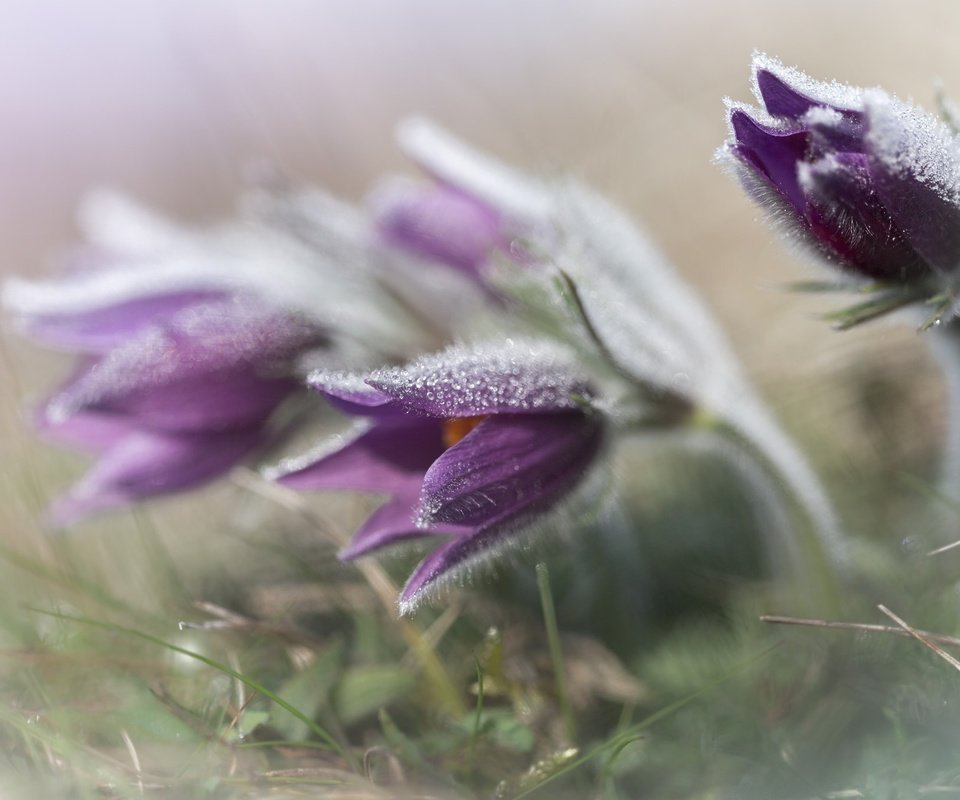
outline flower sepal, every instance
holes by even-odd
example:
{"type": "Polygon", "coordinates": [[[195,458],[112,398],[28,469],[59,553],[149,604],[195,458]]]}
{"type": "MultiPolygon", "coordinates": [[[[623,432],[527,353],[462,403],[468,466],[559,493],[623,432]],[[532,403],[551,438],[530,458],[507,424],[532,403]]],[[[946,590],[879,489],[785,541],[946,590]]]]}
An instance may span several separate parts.
{"type": "Polygon", "coordinates": [[[836,330],[845,331],[917,303],[921,303],[931,308],[933,312],[920,327],[921,331],[940,324],[949,313],[954,303],[948,294],[942,292],[927,296],[930,290],[923,291],[927,287],[901,286],[886,284],[873,284],[860,292],[870,294],[868,299],[840,309],[823,314],[821,318],[831,323],[836,330]]]}

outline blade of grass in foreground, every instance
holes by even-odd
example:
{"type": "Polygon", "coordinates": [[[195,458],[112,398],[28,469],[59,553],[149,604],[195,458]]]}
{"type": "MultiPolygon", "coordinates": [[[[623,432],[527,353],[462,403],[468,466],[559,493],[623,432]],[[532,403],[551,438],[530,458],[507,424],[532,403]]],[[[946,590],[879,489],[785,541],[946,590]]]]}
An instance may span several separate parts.
{"type": "Polygon", "coordinates": [[[668,705],[587,752],[582,756],[567,762],[561,767],[533,785],[525,787],[518,793],[513,796],[512,800],[519,800],[532,794],[562,776],[589,762],[602,754],[610,752],[611,756],[607,763],[608,768],[618,755],[630,744],[640,738],[640,734],[646,729],[724,683],[765,658],[780,645],[776,643],[693,692],[668,705]]]}
{"type": "Polygon", "coordinates": [[[294,706],[257,681],[222,663],[194,651],[184,648],[142,631],[94,619],[37,608],[29,608],[31,611],[62,620],[90,626],[142,640],[195,660],[223,673],[265,697],[306,725],[308,729],[337,753],[352,763],[352,759],[346,749],[319,724],[294,706]]]}
{"type": "Polygon", "coordinates": [[[566,736],[570,744],[575,744],[576,738],[575,719],[567,690],[565,670],[558,627],[547,565],[541,562],[536,565],[536,574],[551,660],[554,671],[555,683],[566,736]]]}

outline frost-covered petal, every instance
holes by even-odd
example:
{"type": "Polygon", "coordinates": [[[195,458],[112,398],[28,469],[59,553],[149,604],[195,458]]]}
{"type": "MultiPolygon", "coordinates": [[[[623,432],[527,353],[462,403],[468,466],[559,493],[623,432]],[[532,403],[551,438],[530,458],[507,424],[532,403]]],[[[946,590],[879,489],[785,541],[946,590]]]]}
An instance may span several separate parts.
{"type": "Polygon", "coordinates": [[[440,184],[415,184],[397,181],[384,186],[372,196],[370,203],[377,230],[386,242],[429,260],[434,260],[475,274],[494,249],[501,244],[501,218],[497,211],[479,200],[453,188],[440,184]]]}
{"type": "Polygon", "coordinates": [[[590,390],[579,375],[569,352],[550,343],[530,340],[508,340],[504,342],[452,347],[440,353],[421,357],[408,366],[374,372],[368,380],[369,384],[398,401],[404,407],[417,414],[440,417],[480,416],[501,413],[527,413],[575,409],[590,390]]]}
{"type": "Polygon", "coordinates": [[[238,432],[182,435],[139,430],[122,437],[106,450],[94,466],[68,493],[55,503],[51,513],[51,522],[58,526],[66,525],[93,513],[125,505],[143,498],[195,488],[221,475],[245,458],[262,443],[262,433],[258,428],[238,432]]]}
{"type": "MultiPolygon", "coordinates": [[[[232,430],[261,423],[288,397],[299,388],[298,382],[291,379],[266,378],[240,371],[224,371],[173,379],[163,384],[131,390],[119,395],[107,395],[82,403],[84,409],[122,415],[139,420],[145,427],[181,432],[198,431],[232,430]]],[[[73,398],[61,396],[55,399],[51,410],[53,414],[63,413],[73,398]]]]}
{"type": "Polygon", "coordinates": [[[415,485],[397,493],[371,515],[357,531],[351,541],[338,555],[341,560],[348,561],[393,544],[427,536],[441,536],[454,534],[458,531],[451,526],[435,526],[428,529],[417,527],[414,521],[414,511],[418,497],[419,487],[415,485]]]}
{"type": "Polygon", "coordinates": [[[865,119],[862,114],[853,119],[849,115],[826,106],[814,106],[802,116],[800,124],[802,128],[810,132],[811,154],[814,157],[825,153],[836,152],[862,153],[864,148],[865,119]]]}
{"type": "Polygon", "coordinates": [[[190,307],[166,323],[149,327],[120,347],[113,350],[65,388],[50,402],[49,415],[62,418],[85,408],[137,416],[146,425],[174,430],[225,430],[257,423],[298,385],[283,374],[285,361],[308,346],[320,346],[325,340],[323,334],[308,323],[237,298],[190,307]]]}
{"type": "Polygon", "coordinates": [[[436,460],[424,476],[417,518],[420,525],[425,527],[440,523],[473,527],[487,527],[506,523],[549,507],[578,482],[597,454],[601,438],[598,420],[578,411],[538,415],[501,415],[489,417],[436,460]]]}
{"type": "Polygon", "coordinates": [[[838,256],[841,263],[877,280],[907,280],[922,277],[930,271],[928,265],[913,248],[874,191],[866,156],[859,154],[841,153],[830,155],[811,164],[804,163],[799,166],[800,179],[808,200],[807,219],[815,236],[838,256]]]}
{"type": "Polygon", "coordinates": [[[824,82],[816,80],[797,69],[786,66],[780,61],[763,53],[755,53],[752,60],[753,87],[755,96],[763,104],[770,115],[797,120],[812,106],[823,106],[835,109],[855,120],[863,108],[863,90],[837,81],[824,82]]]}
{"type": "Polygon", "coordinates": [[[399,492],[412,485],[419,487],[423,474],[444,450],[440,423],[433,419],[409,418],[393,424],[385,423],[375,424],[367,430],[346,440],[336,439],[321,446],[320,452],[290,459],[271,472],[271,476],[288,486],[297,489],[311,489],[332,488],[389,492],[399,492]]]}
{"type": "Polygon", "coordinates": [[[173,316],[188,307],[208,302],[220,296],[216,291],[183,291],[143,296],[85,311],[51,314],[22,315],[20,321],[26,335],[49,346],[91,353],[105,353],[129,340],[131,336],[152,323],[173,316]]]}
{"type": "Polygon", "coordinates": [[[556,225],[563,231],[562,246],[553,248],[552,261],[575,283],[581,303],[596,334],[618,365],[644,384],[680,390],[709,406],[717,389],[743,391],[739,368],[723,335],[704,304],[624,212],[579,183],[566,183],[556,186],[556,225]]]}
{"type": "Polygon", "coordinates": [[[784,130],[767,126],[756,121],[742,109],[737,108],[732,111],[730,121],[735,136],[734,153],[764,175],[770,182],[791,204],[802,215],[805,205],[805,199],[797,177],[797,164],[805,158],[809,145],[809,132],[802,130],[784,130]]]}
{"type": "Polygon", "coordinates": [[[377,287],[383,254],[372,246],[369,221],[356,210],[317,192],[325,201],[310,201],[311,215],[295,214],[282,226],[277,218],[247,213],[241,218],[197,231],[178,226],[124,198],[100,193],[85,207],[83,225],[95,246],[108,255],[101,269],[84,269],[57,280],[33,282],[15,281],[5,288],[3,299],[8,308],[25,317],[79,314],[145,297],[191,291],[210,291],[257,296],[265,303],[295,313],[368,346],[378,341],[389,341],[402,348],[423,345],[423,335],[402,308],[392,306],[377,287]]]}
{"type": "Polygon", "coordinates": [[[307,385],[325,395],[332,405],[345,413],[354,415],[375,416],[395,416],[403,413],[393,397],[371,386],[361,374],[323,370],[316,370],[307,376],[307,385]]]}
{"type": "Polygon", "coordinates": [[[105,258],[101,267],[72,272],[56,280],[35,281],[11,280],[4,285],[3,305],[25,319],[41,317],[80,315],[146,298],[197,292],[253,295],[266,304],[288,309],[320,322],[354,320],[355,315],[373,310],[365,301],[363,270],[343,270],[341,264],[328,264],[292,237],[267,226],[241,222],[178,239],[178,247],[144,252],[114,251],[105,258]]]}
{"type": "Polygon", "coordinates": [[[118,191],[106,187],[93,190],[83,198],[78,211],[78,222],[87,240],[92,244],[108,252],[121,253],[135,265],[139,263],[135,256],[155,256],[160,253],[181,251],[196,240],[196,234],[118,191]]]}
{"type": "Polygon", "coordinates": [[[943,271],[952,271],[960,267],[960,142],[944,123],[931,115],[897,102],[880,92],[870,92],[867,99],[867,127],[865,142],[870,173],[878,195],[890,214],[918,252],[933,266],[943,271]]]}
{"type": "Polygon", "coordinates": [[[422,118],[413,117],[405,120],[398,126],[397,138],[401,147],[414,162],[439,181],[476,198],[498,211],[517,225],[537,224],[548,216],[552,207],[552,200],[545,186],[508,167],[501,162],[472,148],[438,126],[422,118]]]}

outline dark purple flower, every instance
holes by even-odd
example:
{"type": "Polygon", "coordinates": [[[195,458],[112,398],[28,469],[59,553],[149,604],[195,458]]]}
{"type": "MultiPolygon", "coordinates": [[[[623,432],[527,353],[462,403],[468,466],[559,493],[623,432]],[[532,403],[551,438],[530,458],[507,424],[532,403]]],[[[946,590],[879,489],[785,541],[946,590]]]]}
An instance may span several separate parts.
{"type": "Polygon", "coordinates": [[[869,90],[816,81],[765,56],[758,55],[753,59],[754,91],[764,110],[731,103],[729,117],[732,136],[722,151],[748,189],[789,229],[850,275],[871,280],[921,287],[937,282],[960,267],[960,143],[945,123],[876,89],[869,90]]]}
{"type": "Polygon", "coordinates": [[[421,563],[407,583],[400,599],[401,609],[412,609],[431,588],[512,542],[514,534],[536,517],[558,506],[580,483],[600,450],[603,429],[597,415],[584,409],[590,389],[574,375],[566,358],[550,347],[522,342],[491,347],[455,348],[405,367],[374,372],[363,380],[352,376],[317,374],[312,383],[344,411],[363,420],[357,434],[319,453],[282,465],[276,473],[283,484],[300,489],[337,488],[386,493],[390,499],[365,522],[341,556],[348,560],[396,542],[423,536],[443,536],[449,539],[421,563]]]}

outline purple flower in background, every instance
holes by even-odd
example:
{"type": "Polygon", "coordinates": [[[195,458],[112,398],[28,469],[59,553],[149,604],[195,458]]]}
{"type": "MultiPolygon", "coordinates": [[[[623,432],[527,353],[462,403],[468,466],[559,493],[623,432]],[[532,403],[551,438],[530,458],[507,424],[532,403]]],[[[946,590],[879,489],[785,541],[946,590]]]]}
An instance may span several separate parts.
{"type": "Polygon", "coordinates": [[[960,142],[947,125],[936,118],[896,100],[883,91],[815,81],[767,56],[753,57],[754,92],[763,110],[731,103],[729,113],[731,136],[720,156],[731,164],[747,188],[789,230],[851,276],[915,287],[934,295],[937,284],[960,267],[960,142]]]}
{"type": "Polygon", "coordinates": [[[142,316],[139,326],[117,307],[108,307],[100,320],[92,311],[73,320],[55,319],[56,335],[83,349],[86,354],[76,375],[46,404],[40,415],[40,428],[54,440],[91,450],[99,456],[96,464],[53,508],[53,522],[62,525],[94,512],[134,502],[141,498],[193,488],[224,473],[270,441],[269,421],[280,404],[302,386],[294,377],[294,359],[309,349],[324,346],[326,337],[316,326],[239,296],[171,301],[166,309],[142,316]],[[117,335],[113,347],[106,345],[111,331],[117,335]],[[106,320],[123,317],[113,328],[106,320]],[[87,344],[94,329],[96,347],[87,344]]]}
{"type": "Polygon", "coordinates": [[[384,243],[429,261],[434,261],[460,270],[482,283],[490,260],[497,256],[517,260],[519,254],[511,247],[532,231],[550,226],[548,199],[537,181],[524,178],[493,159],[475,151],[425,120],[410,117],[398,128],[398,140],[405,151],[431,179],[428,183],[402,179],[386,181],[371,195],[369,206],[375,228],[384,243]]]}
{"type": "Polygon", "coordinates": [[[280,466],[273,474],[283,483],[297,489],[341,488],[389,494],[389,499],[365,522],[341,557],[350,559],[402,540],[429,535],[449,538],[417,567],[400,597],[401,610],[411,610],[429,590],[512,542],[517,531],[567,498],[581,482],[600,450],[603,429],[597,414],[584,409],[591,391],[575,374],[563,353],[538,343],[510,342],[494,347],[455,348],[423,358],[406,367],[383,370],[361,377],[319,373],[311,382],[345,412],[362,419],[359,431],[345,441],[280,466]]]}
{"type": "Polygon", "coordinates": [[[494,208],[454,187],[442,184],[424,184],[397,180],[381,186],[371,198],[370,205],[376,227],[385,243],[429,260],[455,267],[479,279],[484,265],[493,253],[504,245],[501,216],[494,208]]]}
{"type": "Polygon", "coordinates": [[[114,199],[102,200],[88,231],[92,247],[76,258],[63,278],[45,283],[9,281],[3,299],[29,337],[79,356],[74,374],[38,412],[38,427],[52,440],[89,451],[97,457],[95,465],[53,506],[52,521],[60,526],[101,510],[129,504],[142,498],[194,488],[221,475],[272,441],[274,413],[289,396],[304,391],[299,360],[327,350],[329,335],[319,321],[293,310],[243,276],[270,270],[273,261],[291,255],[264,231],[231,232],[220,241],[188,233],[114,199]]]}

